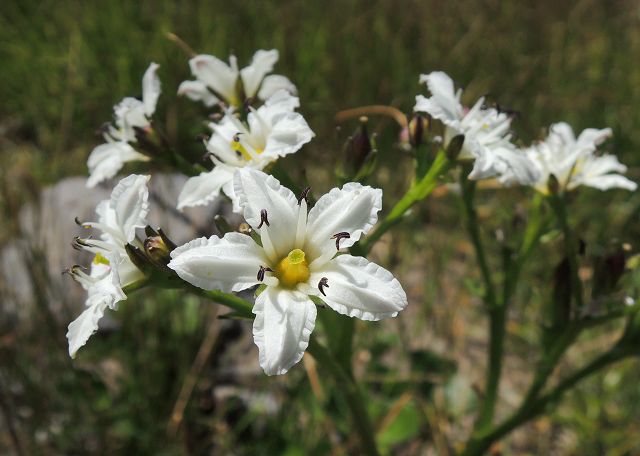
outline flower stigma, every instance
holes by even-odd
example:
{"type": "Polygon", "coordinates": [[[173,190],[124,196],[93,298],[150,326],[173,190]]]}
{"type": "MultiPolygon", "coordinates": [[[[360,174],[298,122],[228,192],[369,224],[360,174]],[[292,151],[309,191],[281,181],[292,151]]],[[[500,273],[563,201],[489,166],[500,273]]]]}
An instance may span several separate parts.
{"type": "Polygon", "coordinates": [[[305,253],[300,249],[294,249],[285,257],[279,262],[275,269],[275,275],[279,280],[281,285],[288,288],[294,288],[299,283],[308,281],[310,274],[309,267],[305,257],[305,253]]]}
{"type": "Polygon", "coordinates": [[[101,264],[108,265],[106,266],[110,265],[110,263],[108,259],[105,256],[98,252],[95,256],[93,260],[93,264],[97,265],[101,264]]]}

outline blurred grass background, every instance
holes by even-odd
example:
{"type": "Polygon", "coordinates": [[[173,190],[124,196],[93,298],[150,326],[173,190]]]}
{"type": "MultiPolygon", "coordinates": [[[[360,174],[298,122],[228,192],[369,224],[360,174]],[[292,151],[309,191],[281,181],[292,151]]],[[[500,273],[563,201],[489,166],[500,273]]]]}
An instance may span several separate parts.
{"type": "MultiPolygon", "coordinates": [[[[157,119],[185,155],[203,152],[196,138],[204,112],[197,104],[173,96],[180,81],[190,78],[186,55],[165,36],[173,31],[197,51],[224,58],[233,51],[243,64],[259,48],[280,50],[276,72],[287,75],[297,84],[304,114],[318,137],[287,165],[306,172],[325,190],[346,133],[336,133],[333,117],[338,110],[369,104],[390,104],[409,112],[419,91],[418,74],[442,68],[466,89],[466,102],[484,94],[521,114],[514,127],[523,144],[540,137],[548,124],[565,119],[577,129],[611,126],[615,137],[604,146],[630,167],[630,176],[637,181],[640,144],[640,7],[633,1],[406,1],[253,1],[231,2],[109,1],[8,1],[0,4],[0,181],[2,185],[0,243],[9,245],[20,230],[16,214],[25,203],[35,200],[39,189],[67,176],[86,174],[86,156],[99,141],[95,129],[111,118],[113,104],[126,95],[139,95],[141,76],[151,60],[159,63],[163,89],[157,119]]],[[[223,379],[212,354],[179,436],[167,434],[166,427],[177,394],[211,320],[210,307],[193,300],[176,307],[174,294],[156,295],[142,294],[118,312],[119,331],[95,339],[80,357],[82,368],[72,367],[63,348],[66,318],[38,313],[29,324],[13,327],[3,320],[0,377],[4,415],[0,444],[13,451],[11,432],[27,454],[99,453],[168,454],[217,452],[241,454],[324,454],[337,448],[326,439],[327,426],[348,437],[341,402],[327,396],[335,420],[327,424],[319,412],[320,398],[309,403],[310,387],[302,368],[275,382],[257,376],[241,383],[246,394],[267,393],[290,400],[283,409],[271,410],[269,404],[251,408],[236,397],[214,404],[209,391],[223,379]]],[[[462,235],[454,201],[445,198],[421,208],[411,225],[395,234],[399,250],[378,253],[387,264],[408,263],[397,267],[417,298],[420,319],[412,321],[407,333],[434,345],[464,371],[465,358],[473,349],[484,363],[484,323],[471,290],[476,276],[473,260],[462,235]],[[467,332],[479,335],[469,343],[467,332]]],[[[640,454],[638,367],[628,363],[583,385],[551,419],[539,419],[525,436],[501,447],[506,454],[640,454]]],[[[395,453],[419,454],[425,441],[442,453],[441,436],[454,435],[470,411],[447,403],[460,377],[419,382],[421,401],[401,405],[398,421],[390,424],[384,448],[395,453]]],[[[626,242],[636,243],[639,233],[640,198],[621,192],[582,192],[574,220],[587,244],[605,246],[613,233],[626,242]]],[[[385,161],[395,165],[382,168],[377,182],[385,188],[385,208],[408,182],[397,166],[396,127],[385,120],[373,119],[385,161]]],[[[511,208],[529,194],[515,189],[510,195],[487,195],[483,208],[487,233],[509,224],[511,208]]],[[[537,323],[535,309],[514,308],[511,349],[526,357],[537,323]]],[[[393,330],[381,341],[369,325],[358,333],[363,352],[407,348],[393,330]]],[[[534,265],[521,297],[528,299],[547,292],[548,264],[534,265]]],[[[370,384],[379,395],[378,406],[388,407],[408,389],[401,381],[370,384]]],[[[438,372],[450,362],[435,359],[416,351],[419,362],[438,372]]],[[[530,365],[514,362],[509,373],[529,375],[530,365]]],[[[239,324],[225,322],[221,329],[233,334],[239,324]]],[[[379,366],[384,374],[396,374],[402,369],[379,366]]],[[[46,295],[36,309],[47,308],[46,295]]],[[[41,271],[40,278],[59,271],[41,271]]]]}

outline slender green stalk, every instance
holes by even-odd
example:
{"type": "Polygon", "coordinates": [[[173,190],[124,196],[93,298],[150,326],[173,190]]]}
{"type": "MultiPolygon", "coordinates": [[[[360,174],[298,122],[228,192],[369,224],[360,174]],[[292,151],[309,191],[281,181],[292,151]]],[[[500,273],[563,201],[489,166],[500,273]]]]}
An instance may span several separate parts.
{"type": "Polygon", "coordinates": [[[235,295],[216,290],[204,290],[194,286],[185,283],[184,286],[188,291],[226,306],[234,310],[239,317],[248,318],[253,318],[252,307],[254,306],[249,302],[235,295]]]}
{"type": "Polygon", "coordinates": [[[476,210],[474,204],[474,200],[476,187],[476,183],[467,179],[463,171],[460,178],[460,184],[462,193],[462,197],[466,218],[466,227],[476,254],[477,260],[485,287],[485,295],[484,299],[487,305],[491,308],[498,305],[495,288],[480,235],[479,224],[476,210]]]}
{"type": "Polygon", "coordinates": [[[548,406],[558,401],[566,391],[572,388],[582,380],[606,367],[631,355],[630,351],[625,347],[618,345],[611,350],[603,354],[562,381],[548,393],[534,401],[524,402],[517,411],[497,427],[472,439],[461,454],[463,456],[478,456],[484,454],[494,443],[515,429],[544,412],[548,406]]]}
{"type": "Polygon", "coordinates": [[[352,424],[360,439],[362,454],[370,456],[377,456],[379,454],[375,440],[375,433],[362,396],[359,386],[352,376],[341,366],[326,348],[321,345],[312,336],[307,350],[318,362],[322,366],[332,375],[336,384],[339,388],[345,399],[352,415],[352,424]]]}
{"type": "Polygon", "coordinates": [[[506,306],[497,300],[495,288],[480,235],[478,219],[474,204],[474,199],[476,186],[475,182],[468,180],[463,171],[460,178],[462,197],[466,218],[466,227],[473,245],[485,288],[484,299],[490,317],[488,363],[486,377],[485,394],[481,403],[479,414],[475,427],[479,430],[491,425],[497,400],[502,364],[506,318],[506,306]]]}
{"type": "Polygon", "coordinates": [[[440,151],[436,156],[428,171],[422,179],[413,183],[412,185],[402,198],[398,201],[391,211],[382,221],[371,234],[351,248],[351,253],[354,255],[365,256],[377,241],[383,234],[402,220],[402,218],[413,205],[427,197],[438,185],[440,176],[448,170],[452,163],[447,157],[445,151],[440,151]]]}

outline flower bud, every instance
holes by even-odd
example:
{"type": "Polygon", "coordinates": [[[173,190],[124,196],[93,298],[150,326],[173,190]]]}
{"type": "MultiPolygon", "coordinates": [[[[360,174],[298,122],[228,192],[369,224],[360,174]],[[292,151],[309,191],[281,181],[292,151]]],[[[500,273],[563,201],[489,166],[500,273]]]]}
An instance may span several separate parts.
{"type": "Polygon", "coordinates": [[[356,133],[348,139],[345,145],[345,171],[354,177],[358,173],[369,156],[373,149],[367,128],[368,118],[364,116],[360,118],[360,126],[356,133]]]}
{"type": "Polygon", "coordinates": [[[453,137],[449,142],[446,148],[446,154],[449,160],[453,162],[457,160],[457,158],[461,151],[465,140],[465,137],[462,133],[453,137]]]}
{"type": "Polygon", "coordinates": [[[134,265],[141,271],[148,276],[153,270],[154,266],[150,261],[150,260],[141,249],[131,244],[125,244],[125,250],[129,258],[134,265]]]}
{"type": "Polygon", "coordinates": [[[424,131],[428,125],[429,121],[424,115],[420,114],[416,114],[409,123],[408,127],[408,131],[409,141],[412,147],[417,148],[423,143],[423,139],[424,131]]]}
{"type": "Polygon", "coordinates": [[[551,327],[556,328],[561,328],[568,322],[571,316],[572,288],[572,279],[571,266],[569,261],[566,257],[556,266],[553,277],[553,300],[549,303],[550,307],[548,313],[551,327]]]}
{"type": "Polygon", "coordinates": [[[616,286],[625,271],[626,263],[626,259],[625,252],[622,246],[618,246],[615,251],[609,253],[595,258],[593,282],[593,291],[592,293],[594,297],[605,295],[615,291],[616,286]]]}
{"type": "Polygon", "coordinates": [[[551,174],[548,179],[547,186],[549,194],[553,195],[557,195],[559,193],[560,187],[559,181],[555,175],[551,174]]]}
{"type": "Polygon", "coordinates": [[[168,151],[168,146],[164,140],[152,126],[143,128],[134,126],[134,130],[137,144],[140,151],[150,156],[161,156],[168,151]]]}
{"type": "Polygon", "coordinates": [[[147,256],[151,261],[159,265],[167,265],[170,260],[170,253],[171,251],[161,236],[153,236],[145,239],[144,244],[144,249],[147,256]]]}

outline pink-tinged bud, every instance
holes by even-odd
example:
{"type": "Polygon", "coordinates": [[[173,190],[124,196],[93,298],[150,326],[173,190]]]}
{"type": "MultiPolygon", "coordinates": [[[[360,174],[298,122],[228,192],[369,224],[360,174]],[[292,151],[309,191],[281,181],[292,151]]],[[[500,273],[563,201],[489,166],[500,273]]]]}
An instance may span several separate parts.
{"type": "Polygon", "coordinates": [[[408,130],[409,141],[412,147],[416,148],[420,146],[423,142],[424,131],[428,128],[429,122],[428,118],[421,114],[416,114],[409,123],[408,130]]]}
{"type": "Polygon", "coordinates": [[[355,134],[348,139],[345,145],[345,171],[352,175],[356,175],[359,171],[373,150],[372,144],[367,130],[368,118],[364,116],[360,118],[360,125],[355,134]]]}

